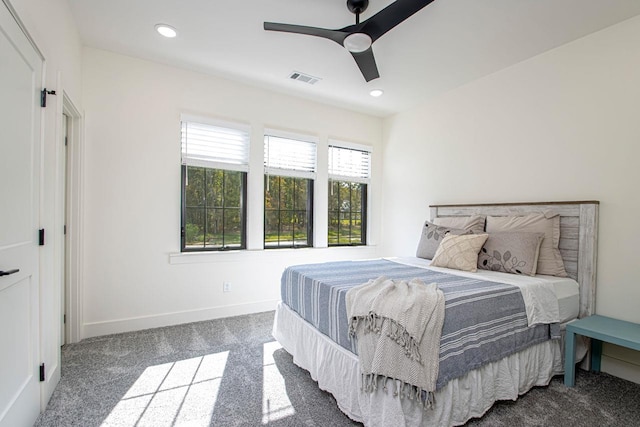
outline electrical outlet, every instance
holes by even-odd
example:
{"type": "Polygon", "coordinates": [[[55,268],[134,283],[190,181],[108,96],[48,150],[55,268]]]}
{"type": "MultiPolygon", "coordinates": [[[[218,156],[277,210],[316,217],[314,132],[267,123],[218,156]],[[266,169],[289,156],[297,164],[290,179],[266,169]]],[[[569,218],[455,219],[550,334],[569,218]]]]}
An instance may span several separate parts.
{"type": "Polygon", "coordinates": [[[231,283],[229,282],[223,282],[223,292],[230,292],[231,288],[231,283]]]}

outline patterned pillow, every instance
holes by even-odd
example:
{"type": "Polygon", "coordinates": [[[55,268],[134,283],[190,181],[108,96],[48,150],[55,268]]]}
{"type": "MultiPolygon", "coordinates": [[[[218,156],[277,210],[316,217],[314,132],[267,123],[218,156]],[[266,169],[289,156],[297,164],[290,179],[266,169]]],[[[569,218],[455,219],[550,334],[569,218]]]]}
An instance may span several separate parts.
{"type": "Polygon", "coordinates": [[[478,254],[488,237],[488,234],[470,234],[468,235],[449,235],[445,236],[437,250],[433,259],[430,265],[432,266],[450,268],[464,271],[477,272],[478,254]]]}
{"type": "Polygon", "coordinates": [[[438,247],[445,236],[450,233],[458,235],[471,233],[471,230],[454,229],[454,228],[438,226],[428,221],[425,221],[418,247],[416,253],[416,257],[431,259],[433,258],[438,247]]]}
{"type": "Polygon", "coordinates": [[[544,238],[544,233],[524,232],[501,232],[499,233],[489,233],[489,237],[479,253],[477,267],[480,269],[533,276],[536,272],[540,248],[542,242],[544,238]]]}
{"type": "Polygon", "coordinates": [[[567,277],[562,257],[559,250],[560,230],[560,217],[557,213],[549,212],[535,214],[530,214],[525,216],[495,217],[489,216],[486,220],[486,229],[487,233],[502,232],[541,232],[546,235],[541,244],[536,273],[561,277],[567,277]]]}

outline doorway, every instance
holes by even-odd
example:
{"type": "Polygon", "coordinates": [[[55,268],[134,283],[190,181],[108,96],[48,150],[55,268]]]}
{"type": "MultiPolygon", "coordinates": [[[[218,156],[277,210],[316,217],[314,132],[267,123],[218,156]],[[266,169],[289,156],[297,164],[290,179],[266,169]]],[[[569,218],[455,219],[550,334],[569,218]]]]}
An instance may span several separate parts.
{"type": "Polygon", "coordinates": [[[61,322],[62,334],[61,345],[78,342],[82,339],[82,317],[81,270],[82,244],[81,238],[82,230],[81,209],[82,192],[83,186],[80,178],[82,174],[82,116],[65,92],[63,90],[63,110],[60,127],[61,131],[59,174],[59,191],[61,203],[60,211],[60,217],[62,221],[63,235],[61,242],[62,266],[61,271],[63,284],[61,297],[62,317],[61,322]]]}
{"type": "Polygon", "coordinates": [[[68,343],[67,338],[68,337],[66,321],[68,308],[68,300],[67,296],[68,290],[68,250],[69,246],[67,240],[67,226],[68,220],[67,215],[69,179],[69,172],[67,166],[69,164],[68,157],[68,142],[70,119],[68,115],[63,112],[62,123],[62,131],[63,135],[61,159],[61,164],[62,174],[64,179],[61,187],[62,195],[62,204],[63,232],[63,237],[61,240],[61,254],[63,255],[62,270],[62,284],[61,288],[62,292],[61,308],[62,306],[61,339],[60,346],[68,343]]]}

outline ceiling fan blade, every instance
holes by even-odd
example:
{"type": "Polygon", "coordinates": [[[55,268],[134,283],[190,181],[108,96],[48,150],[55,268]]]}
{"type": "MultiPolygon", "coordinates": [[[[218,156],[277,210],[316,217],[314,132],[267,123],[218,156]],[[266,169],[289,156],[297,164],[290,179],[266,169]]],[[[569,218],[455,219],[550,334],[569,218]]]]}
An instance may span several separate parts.
{"type": "Polygon", "coordinates": [[[396,0],[396,1],[369,18],[358,25],[358,32],[362,32],[368,34],[371,38],[374,41],[414,14],[434,1],[435,0],[396,0]]]}
{"type": "Polygon", "coordinates": [[[367,82],[379,78],[379,74],[375,60],[372,48],[370,47],[366,51],[356,53],[352,52],[351,53],[355,60],[363,76],[367,82]]]}
{"type": "Polygon", "coordinates": [[[332,40],[341,45],[343,44],[344,40],[349,33],[344,32],[341,30],[335,30],[313,27],[280,23],[264,22],[264,30],[302,34],[325,38],[331,40],[332,40]]]}

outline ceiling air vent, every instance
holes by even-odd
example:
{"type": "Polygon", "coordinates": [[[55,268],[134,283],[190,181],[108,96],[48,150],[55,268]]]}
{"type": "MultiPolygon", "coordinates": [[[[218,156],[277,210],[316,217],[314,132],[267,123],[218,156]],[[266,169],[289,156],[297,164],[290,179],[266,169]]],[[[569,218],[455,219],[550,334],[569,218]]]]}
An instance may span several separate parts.
{"type": "Polygon", "coordinates": [[[313,85],[322,79],[315,77],[295,71],[289,75],[289,78],[295,80],[313,85]]]}

